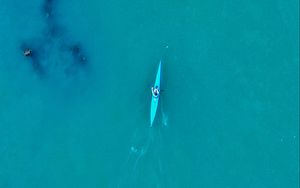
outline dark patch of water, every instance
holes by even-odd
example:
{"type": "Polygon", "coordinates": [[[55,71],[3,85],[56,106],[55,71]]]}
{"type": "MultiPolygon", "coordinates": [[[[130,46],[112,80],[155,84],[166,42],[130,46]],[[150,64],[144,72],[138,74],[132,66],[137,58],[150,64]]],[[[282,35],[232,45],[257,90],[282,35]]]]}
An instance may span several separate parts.
{"type": "MultiPolygon", "coordinates": [[[[40,75],[44,75],[47,71],[47,67],[54,67],[48,64],[51,63],[55,64],[60,63],[63,65],[54,66],[58,69],[62,69],[53,72],[64,72],[67,77],[71,76],[75,76],[78,72],[82,70],[86,67],[88,63],[88,59],[83,46],[77,42],[68,42],[66,33],[63,26],[58,22],[56,16],[55,12],[56,6],[56,0],[44,0],[41,8],[42,16],[44,16],[46,25],[42,38],[38,39],[32,39],[28,41],[21,44],[21,48],[24,56],[24,52],[26,52],[25,57],[30,60],[34,71],[35,72],[40,75]],[[54,62],[47,60],[56,55],[58,54],[58,57],[64,57],[54,62]],[[30,51],[29,55],[28,53],[29,49],[30,51]]],[[[55,75],[49,75],[50,77],[55,75]]]]}

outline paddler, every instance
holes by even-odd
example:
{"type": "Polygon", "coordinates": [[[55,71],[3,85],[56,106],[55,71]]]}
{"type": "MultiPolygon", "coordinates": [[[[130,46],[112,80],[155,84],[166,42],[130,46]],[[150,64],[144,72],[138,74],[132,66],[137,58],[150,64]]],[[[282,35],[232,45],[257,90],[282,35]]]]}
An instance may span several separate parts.
{"type": "Polygon", "coordinates": [[[32,50],[30,49],[26,49],[23,51],[23,55],[27,57],[30,57],[32,54],[32,50]]]}
{"type": "Polygon", "coordinates": [[[159,95],[159,89],[157,85],[155,88],[153,86],[151,89],[153,97],[158,97],[159,95]]]}

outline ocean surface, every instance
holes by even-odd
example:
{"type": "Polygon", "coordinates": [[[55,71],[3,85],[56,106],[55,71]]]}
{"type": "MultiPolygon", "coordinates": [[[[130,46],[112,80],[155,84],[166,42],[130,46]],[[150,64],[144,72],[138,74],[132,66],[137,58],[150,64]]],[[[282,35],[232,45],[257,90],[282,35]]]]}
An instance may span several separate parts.
{"type": "Polygon", "coordinates": [[[142,1],[116,0],[107,1],[97,0],[0,0],[0,188],[192,188],[299,188],[299,0],[256,0],[250,1],[226,0],[146,0],[142,1]],[[163,63],[162,74],[162,89],[156,118],[153,127],[149,128],[150,118],[151,89],[161,58],[163,63]],[[25,50],[32,53],[27,56],[22,55],[25,50]]]}

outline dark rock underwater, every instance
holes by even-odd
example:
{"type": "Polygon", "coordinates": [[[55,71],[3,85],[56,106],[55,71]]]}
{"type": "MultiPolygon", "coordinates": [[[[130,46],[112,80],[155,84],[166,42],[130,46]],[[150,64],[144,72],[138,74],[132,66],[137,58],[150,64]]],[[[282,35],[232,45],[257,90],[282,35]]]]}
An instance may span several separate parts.
{"type": "Polygon", "coordinates": [[[32,68],[33,72],[41,78],[47,77],[50,78],[52,77],[51,72],[61,73],[66,77],[75,76],[81,72],[84,72],[86,68],[89,63],[84,46],[79,42],[74,41],[74,39],[70,39],[65,31],[63,26],[58,22],[59,18],[55,16],[56,11],[57,1],[55,0],[44,0],[44,1],[41,7],[41,15],[45,23],[45,28],[44,28],[40,38],[36,38],[26,39],[21,42],[20,47],[23,53],[24,58],[27,62],[32,68]]]}

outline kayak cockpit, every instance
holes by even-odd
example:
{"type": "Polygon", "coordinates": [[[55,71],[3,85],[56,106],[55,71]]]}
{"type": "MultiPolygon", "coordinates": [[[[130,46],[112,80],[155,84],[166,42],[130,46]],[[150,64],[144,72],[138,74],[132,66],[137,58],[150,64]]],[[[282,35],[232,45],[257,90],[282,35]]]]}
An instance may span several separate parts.
{"type": "Polygon", "coordinates": [[[157,85],[154,89],[154,87],[151,88],[152,94],[152,95],[154,98],[158,98],[160,93],[159,87],[157,85]]]}

